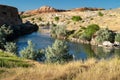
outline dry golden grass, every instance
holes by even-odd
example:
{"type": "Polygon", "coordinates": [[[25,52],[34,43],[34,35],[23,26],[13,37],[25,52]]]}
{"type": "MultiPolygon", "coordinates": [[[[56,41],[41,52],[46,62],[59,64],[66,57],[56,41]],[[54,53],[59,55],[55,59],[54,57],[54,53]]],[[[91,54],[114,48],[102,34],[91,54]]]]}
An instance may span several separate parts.
{"type": "Polygon", "coordinates": [[[94,59],[90,59],[84,62],[78,61],[74,62],[70,62],[62,65],[63,64],[44,64],[36,62],[31,62],[35,64],[33,67],[25,68],[14,68],[10,69],[2,68],[0,70],[3,70],[4,72],[0,74],[0,80],[120,80],[120,59],[116,58],[109,60],[103,60],[99,61],[99,62],[94,59]]]}

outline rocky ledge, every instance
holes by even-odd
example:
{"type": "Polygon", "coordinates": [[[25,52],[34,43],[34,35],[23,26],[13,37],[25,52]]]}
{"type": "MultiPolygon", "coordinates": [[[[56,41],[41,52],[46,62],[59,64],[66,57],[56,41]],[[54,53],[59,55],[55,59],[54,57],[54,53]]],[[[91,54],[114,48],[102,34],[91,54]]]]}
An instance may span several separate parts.
{"type": "Polygon", "coordinates": [[[10,26],[13,31],[13,34],[9,36],[8,37],[9,40],[16,38],[22,35],[24,35],[30,33],[31,33],[38,30],[38,26],[34,24],[29,23],[31,22],[23,23],[22,24],[22,19],[20,17],[18,13],[18,9],[17,8],[5,5],[0,5],[0,26],[5,25],[10,26]]]}

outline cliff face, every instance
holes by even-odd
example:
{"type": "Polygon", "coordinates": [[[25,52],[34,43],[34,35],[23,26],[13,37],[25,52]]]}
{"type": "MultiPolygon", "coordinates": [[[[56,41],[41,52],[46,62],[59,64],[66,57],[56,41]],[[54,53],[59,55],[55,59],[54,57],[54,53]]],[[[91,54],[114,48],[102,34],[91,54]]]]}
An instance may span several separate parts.
{"type": "Polygon", "coordinates": [[[11,25],[18,25],[22,23],[22,20],[21,20],[19,15],[18,12],[17,8],[9,6],[4,5],[0,5],[0,26],[4,24],[11,25]]]}

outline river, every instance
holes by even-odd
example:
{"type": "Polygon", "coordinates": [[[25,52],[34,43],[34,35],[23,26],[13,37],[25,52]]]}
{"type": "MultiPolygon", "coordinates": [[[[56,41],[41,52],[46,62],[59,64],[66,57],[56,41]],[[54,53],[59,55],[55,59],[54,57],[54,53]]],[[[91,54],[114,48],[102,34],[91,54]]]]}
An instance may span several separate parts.
{"type": "MultiPolygon", "coordinates": [[[[68,42],[69,48],[69,53],[73,55],[74,55],[76,61],[77,60],[85,60],[91,58],[104,59],[108,59],[116,56],[120,56],[120,49],[111,49],[111,50],[100,47],[88,45],[89,44],[82,44],[70,42],[68,42]]],[[[35,48],[38,49],[44,49],[49,46],[51,46],[54,41],[53,37],[52,39],[48,34],[46,34],[39,32],[34,32],[34,33],[23,36],[19,38],[18,39],[17,41],[18,51],[22,50],[23,48],[27,46],[27,41],[30,40],[35,44],[35,48]]]]}

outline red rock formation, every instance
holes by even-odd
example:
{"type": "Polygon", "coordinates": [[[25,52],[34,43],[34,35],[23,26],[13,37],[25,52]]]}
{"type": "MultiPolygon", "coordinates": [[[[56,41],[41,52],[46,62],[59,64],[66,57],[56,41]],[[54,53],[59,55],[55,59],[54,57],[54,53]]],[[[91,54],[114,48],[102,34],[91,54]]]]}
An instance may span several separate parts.
{"type": "Polygon", "coordinates": [[[4,24],[11,25],[17,25],[22,23],[22,20],[21,20],[19,15],[18,12],[17,8],[9,6],[4,5],[0,5],[0,26],[4,24]]]}

